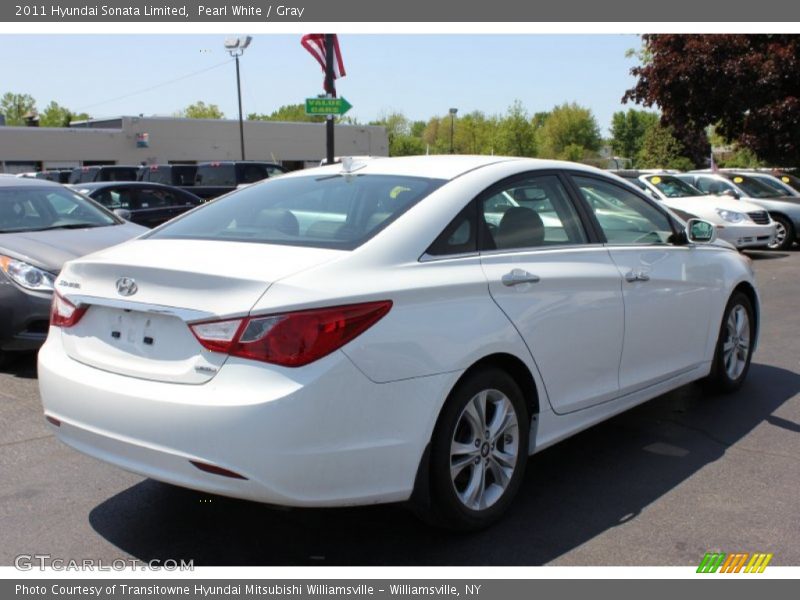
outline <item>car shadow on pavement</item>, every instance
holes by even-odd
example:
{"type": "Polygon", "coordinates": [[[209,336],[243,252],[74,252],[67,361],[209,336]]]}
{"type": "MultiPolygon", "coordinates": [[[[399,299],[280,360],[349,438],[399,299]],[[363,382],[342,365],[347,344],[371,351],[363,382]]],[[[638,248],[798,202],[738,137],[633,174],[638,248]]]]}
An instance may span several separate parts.
{"type": "Polygon", "coordinates": [[[542,565],[551,561],[609,529],[636,518],[643,509],[692,476],[698,470],[722,457],[728,448],[765,421],[789,428],[797,426],[788,422],[775,423],[772,413],[800,391],[800,375],[787,370],[754,363],[747,383],[739,392],[728,396],[705,396],[699,386],[689,385],[659,397],[531,457],[526,477],[509,514],[492,528],[473,534],[453,534],[425,525],[400,505],[337,509],[277,509],[254,503],[200,493],[146,480],[97,505],[88,516],[91,526],[109,542],[142,561],[174,559],[193,560],[196,565],[542,565]]]}
{"type": "Polygon", "coordinates": [[[744,254],[750,258],[755,261],[777,259],[781,258],[785,258],[789,256],[786,252],[770,251],[759,251],[745,251],[744,254]]]}
{"type": "Polygon", "coordinates": [[[27,379],[35,379],[37,376],[37,362],[35,353],[20,353],[16,355],[13,354],[5,358],[0,367],[0,373],[8,374],[15,377],[27,379]]]}

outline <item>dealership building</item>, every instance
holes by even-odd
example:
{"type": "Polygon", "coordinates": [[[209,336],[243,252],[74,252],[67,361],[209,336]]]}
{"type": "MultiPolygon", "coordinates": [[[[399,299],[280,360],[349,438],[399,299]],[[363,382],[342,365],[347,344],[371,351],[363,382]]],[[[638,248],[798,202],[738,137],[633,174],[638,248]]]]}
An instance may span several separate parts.
{"type": "MultiPolygon", "coordinates": [[[[187,163],[241,159],[239,120],[123,116],[116,118],[75,122],[68,128],[25,127],[0,126],[0,172],[15,173],[46,169],[115,164],[126,165],[187,163]]],[[[291,170],[318,164],[325,157],[326,141],[325,123],[245,121],[243,127],[246,159],[280,163],[291,170]]],[[[385,128],[379,126],[335,125],[335,156],[359,155],[388,156],[388,138],[385,128]]]]}

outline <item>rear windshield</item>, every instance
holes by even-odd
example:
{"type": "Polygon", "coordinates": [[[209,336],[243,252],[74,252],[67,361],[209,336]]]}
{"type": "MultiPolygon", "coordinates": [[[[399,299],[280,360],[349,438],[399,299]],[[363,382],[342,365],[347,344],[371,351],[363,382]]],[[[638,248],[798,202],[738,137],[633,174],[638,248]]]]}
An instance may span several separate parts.
{"type": "Polygon", "coordinates": [[[195,178],[196,185],[201,186],[226,186],[233,187],[237,186],[235,168],[233,164],[221,164],[219,165],[206,165],[198,166],[195,178]]]}
{"type": "Polygon", "coordinates": [[[350,250],[361,245],[427,195],[443,184],[443,180],[382,175],[331,175],[318,177],[276,178],[222,197],[152,233],[149,237],[163,239],[205,239],[250,242],[350,250]]]}
{"type": "Polygon", "coordinates": [[[138,168],[134,167],[109,167],[101,170],[101,175],[100,179],[104,181],[136,181],[138,168]]]}

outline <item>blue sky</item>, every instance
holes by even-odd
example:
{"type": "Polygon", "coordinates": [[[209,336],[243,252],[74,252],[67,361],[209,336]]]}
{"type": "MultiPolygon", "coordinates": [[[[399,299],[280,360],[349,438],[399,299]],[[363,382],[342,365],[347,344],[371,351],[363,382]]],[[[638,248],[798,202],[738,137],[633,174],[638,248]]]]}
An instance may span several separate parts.
{"type": "MultiPolygon", "coordinates": [[[[423,34],[374,35],[352,34],[339,36],[347,77],[338,82],[338,92],[355,106],[350,114],[365,122],[397,109],[413,120],[446,114],[449,107],[457,107],[460,114],[480,109],[488,114],[501,113],[516,99],[521,100],[530,113],[547,110],[560,103],[574,101],[592,109],[605,136],[614,111],[626,108],[619,100],[635,80],[628,74],[636,59],[625,58],[625,50],[640,47],[637,35],[558,35],[524,34],[502,35],[423,34]]],[[[76,111],[85,111],[96,117],[126,114],[169,115],[198,100],[219,105],[227,117],[237,117],[234,66],[223,49],[224,34],[203,35],[179,34],[163,35],[0,35],[0,55],[6,57],[0,80],[0,94],[9,91],[31,93],[41,110],[51,99],[76,111]],[[201,73],[166,83],[206,69],[201,73]],[[156,85],[153,90],[133,94],[156,85]]],[[[322,92],[322,70],[299,43],[299,35],[258,34],[241,60],[244,112],[269,113],[281,105],[295,103],[322,92]]]]}

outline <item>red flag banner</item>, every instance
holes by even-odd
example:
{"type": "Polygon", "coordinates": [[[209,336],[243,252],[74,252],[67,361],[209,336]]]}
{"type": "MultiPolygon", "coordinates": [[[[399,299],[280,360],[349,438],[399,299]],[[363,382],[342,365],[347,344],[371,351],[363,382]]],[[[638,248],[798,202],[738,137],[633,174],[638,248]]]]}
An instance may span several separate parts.
{"type": "MultiPolygon", "coordinates": [[[[317,61],[325,73],[327,58],[325,44],[325,34],[306,34],[301,39],[301,44],[317,61]]],[[[333,76],[334,80],[346,75],[341,54],[337,35],[333,33],[333,76]]],[[[335,95],[335,89],[325,89],[326,92],[335,95]]]]}

